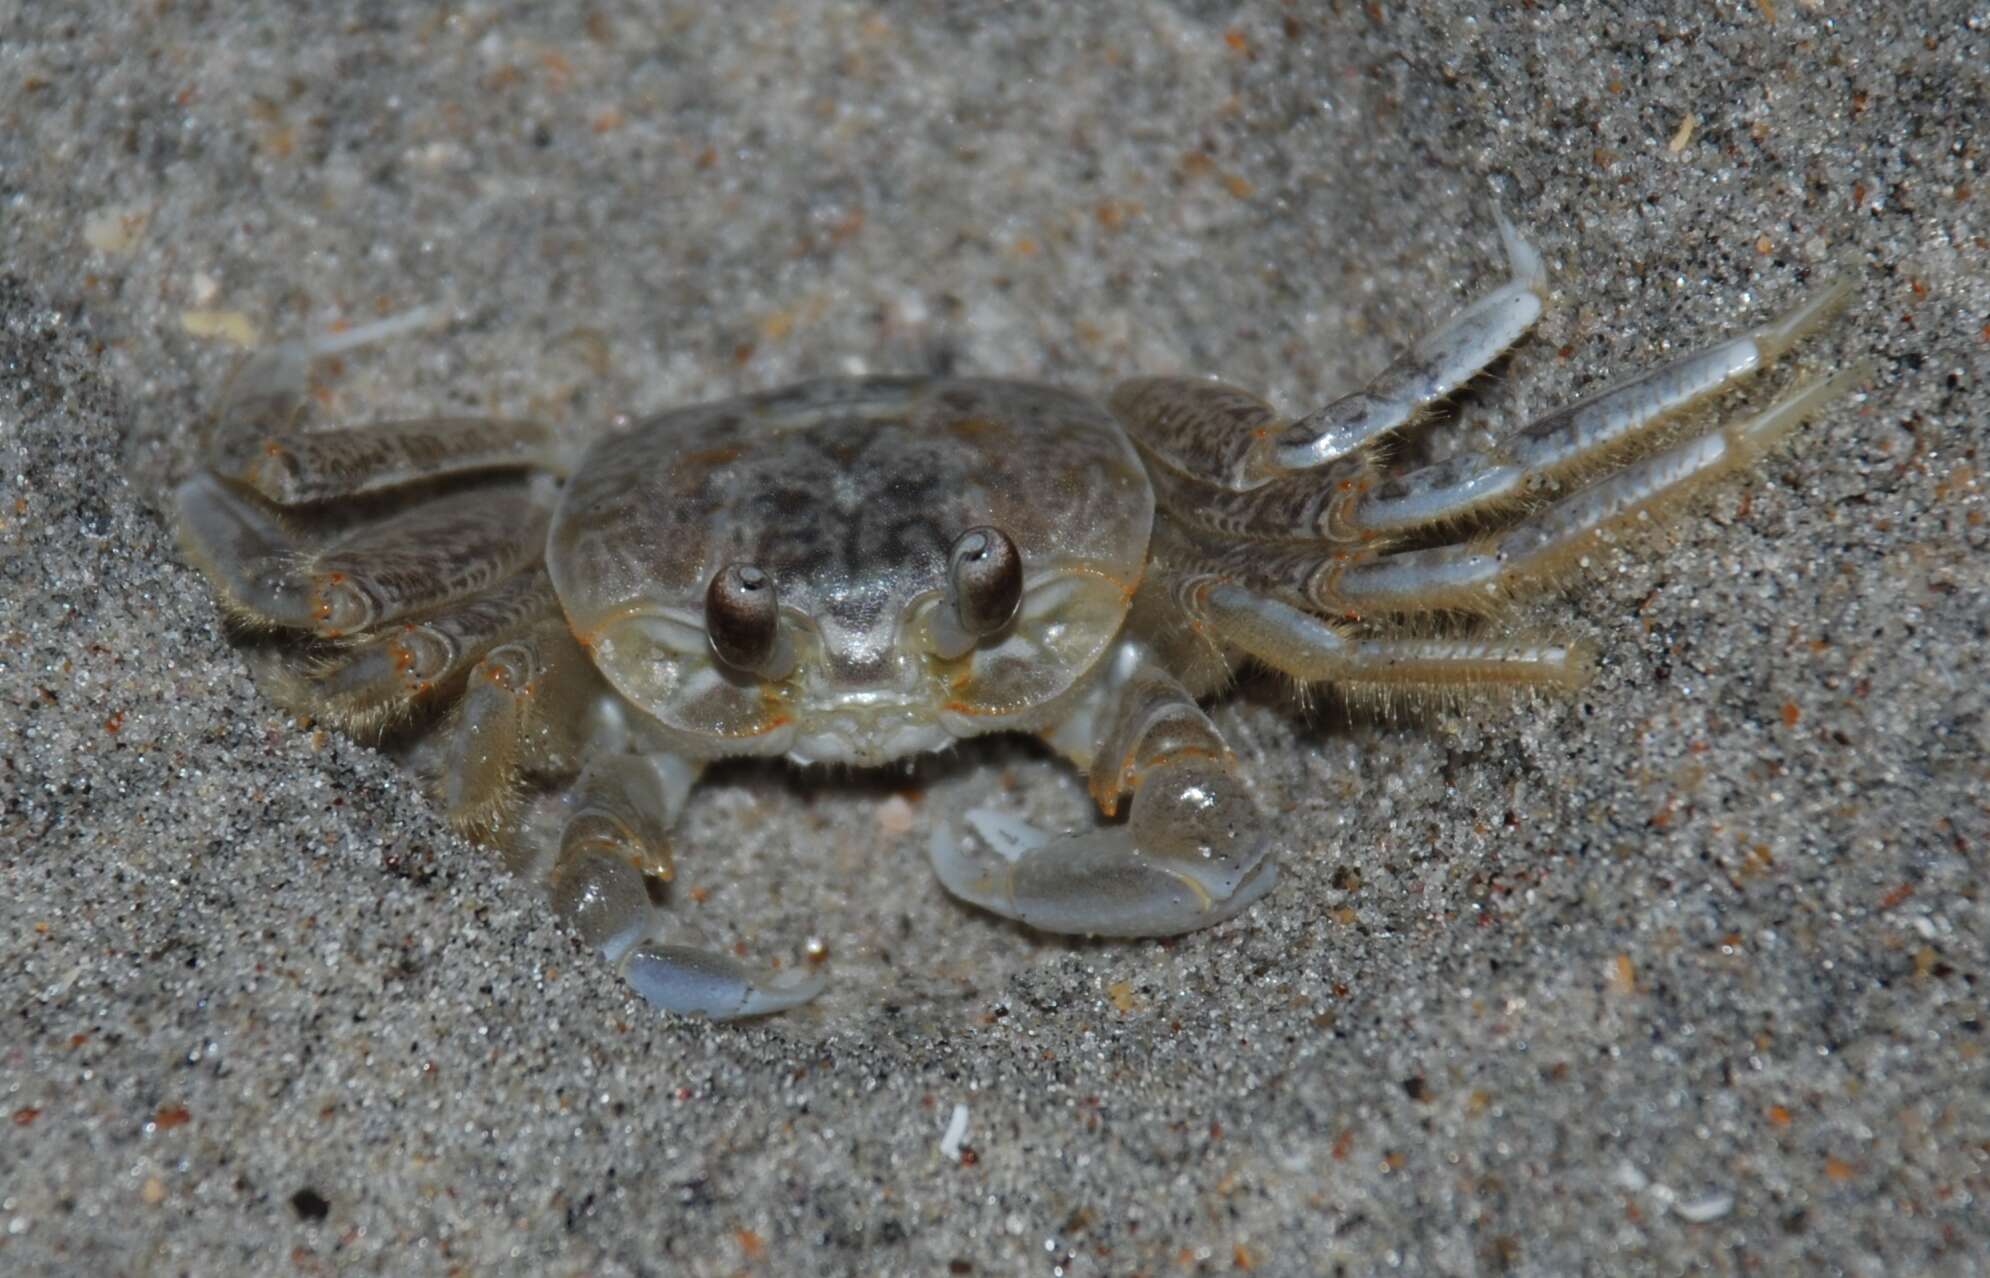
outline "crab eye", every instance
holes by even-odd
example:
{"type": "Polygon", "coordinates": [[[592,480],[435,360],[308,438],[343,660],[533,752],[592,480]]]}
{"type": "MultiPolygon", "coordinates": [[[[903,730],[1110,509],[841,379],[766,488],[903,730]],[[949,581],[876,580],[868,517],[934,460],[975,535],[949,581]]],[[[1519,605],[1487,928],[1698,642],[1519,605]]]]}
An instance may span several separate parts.
{"type": "Polygon", "coordinates": [[[1014,616],[1022,594],[1022,565],[1020,553],[1010,537],[994,526],[978,526],[959,535],[949,552],[948,571],[953,606],[961,627],[970,634],[982,637],[1001,629],[1014,616]]]}
{"type": "Polygon", "coordinates": [[[778,599],[772,577],[752,564],[730,563],[721,568],[707,588],[705,604],[706,628],[713,650],[724,663],[745,671],[762,671],[774,654],[779,633],[778,599]]]}

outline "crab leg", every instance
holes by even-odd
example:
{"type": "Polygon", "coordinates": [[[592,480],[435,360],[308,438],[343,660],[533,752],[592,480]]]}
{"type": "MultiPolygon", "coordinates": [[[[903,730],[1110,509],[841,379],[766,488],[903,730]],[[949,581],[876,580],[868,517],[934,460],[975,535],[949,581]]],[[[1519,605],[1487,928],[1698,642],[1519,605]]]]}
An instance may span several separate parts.
{"type": "Polygon", "coordinates": [[[1585,645],[1528,638],[1423,637],[1352,638],[1322,619],[1229,582],[1203,578],[1185,580],[1176,592],[1191,617],[1209,626],[1217,636],[1277,670],[1303,682],[1325,682],[1375,690],[1402,689],[1415,690],[1469,685],[1578,687],[1587,680],[1593,662],[1585,645]]]}
{"type": "Polygon", "coordinates": [[[207,449],[209,465],[219,474],[238,480],[279,505],[294,505],[371,492],[418,481],[489,469],[559,469],[559,455],[551,433],[542,423],[471,418],[440,418],[381,423],[326,432],[302,433],[295,429],[305,407],[308,373],[314,360],[354,348],[386,341],[432,323],[435,309],[425,307],[321,337],[277,344],[253,355],[233,376],[217,411],[207,449]]]}
{"type": "MultiPolygon", "coordinates": [[[[1314,470],[1273,478],[1240,492],[1159,466],[1152,472],[1158,500],[1175,520],[1203,532],[1262,542],[1325,541],[1341,545],[1385,546],[1390,538],[1470,515],[1495,514],[1519,504],[1544,484],[1567,481],[1648,441],[1660,425],[1772,363],[1843,308],[1854,288],[1847,278],[1824,286],[1789,312],[1745,335],[1724,341],[1605,390],[1573,406],[1545,416],[1490,447],[1379,481],[1367,457],[1351,456],[1314,470]]],[[[1179,383],[1171,393],[1180,403],[1172,407],[1155,395],[1143,411],[1158,419],[1230,392],[1213,384],[1179,383]]]]}
{"type": "Polygon", "coordinates": [[[825,984],[817,973],[763,973],[718,952],[660,941],[661,916],[651,903],[644,874],[667,879],[672,866],[669,837],[697,773],[697,766],[673,754],[620,755],[589,769],[576,788],[574,811],[565,828],[551,880],[554,911],[608,958],[645,1000],[663,1011],[703,1014],[719,1021],[769,1014],[811,1001],[825,984]]]}
{"type": "Polygon", "coordinates": [[[1179,683],[1155,666],[1139,664],[1110,689],[1109,724],[1089,757],[1094,794],[1110,812],[1124,789],[1134,795],[1128,821],[1055,838],[1003,814],[980,809],[966,814],[979,849],[943,825],[935,830],[929,853],[936,873],[949,892],[962,900],[1044,931],[1122,937],[1171,935],[1203,928],[1236,916],[1272,889],[1277,879],[1268,830],[1236,776],[1234,761],[1215,728],[1179,683]]]}
{"type": "Polygon", "coordinates": [[[348,732],[370,736],[404,719],[416,706],[449,685],[497,643],[557,611],[557,602],[546,574],[538,570],[516,574],[488,592],[417,621],[404,622],[304,669],[288,671],[274,692],[278,700],[338,724],[348,732]]]}
{"type": "MultiPolygon", "coordinates": [[[[585,770],[568,794],[568,815],[550,869],[515,839],[507,853],[514,871],[545,877],[555,914],[613,963],[646,1000],[660,1009],[729,1019],[777,1012],[813,999],[824,987],[821,977],[756,971],[726,956],[659,940],[663,917],[651,902],[647,879],[667,880],[675,873],[671,834],[701,766],[668,752],[604,755],[585,770]]],[[[494,647],[476,669],[449,730],[440,772],[443,802],[458,827],[489,832],[506,825],[517,794],[519,771],[528,764],[565,761],[590,701],[592,668],[560,618],[548,619],[524,636],[494,647]]]]}
{"type": "Polygon", "coordinates": [[[1326,596],[1317,601],[1329,612],[1343,609],[1399,611],[1479,607],[1506,596],[1523,583],[1542,580],[1575,561],[1603,530],[1627,522],[1707,481],[1748,465],[1789,434],[1805,418],[1870,375],[1871,366],[1863,362],[1833,376],[1810,383],[1748,419],[1676,445],[1593,484],[1484,541],[1403,552],[1352,564],[1316,579],[1314,586],[1326,596]]]}
{"type": "Polygon", "coordinates": [[[361,527],[316,550],[302,548],[274,509],[235,483],[203,471],[183,483],[176,492],[182,545],[235,609],[256,621],[337,637],[363,631],[488,589],[540,555],[549,512],[528,490],[462,492],[419,505],[392,519],[361,527]]]}
{"type": "Polygon", "coordinates": [[[278,343],[255,353],[232,374],[213,419],[207,446],[208,462],[223,473],[240,473],[255,456],[268,436],[289,434],[304,411],[310,367],[316,360],[352,349],[383,342],[426,328],[438,318],[438,308],[426,306],[322,336],[278,343]]]}
{"type": "Polygon", "coordinates": [[[1232,388],[1178,379],[1143,379],[1126,383],[1114,392],[1109,403],[1142,453],[1165,467],[1238,491],[1286,473],[1312,469],[1356,454],[1382,435],[1406,425],[1475,376],[1525,333],[1543,312],[1548,279],[1540,256],[1502,216],[1498,224],[1509,262],[1510,280],[1418,343],[1364,387],[1281,429],[1271,411],[1251,396],[1232,388]]]}
{"type": "Polygon", "coordinates": [[[1149,470],[1158,505],[1170,519],[1188,528],[1229,539],[1255,542],[1352,544],[1360,540],[1348,513],[1374,481],[1375,469],[1366,455],[1356,455],[1302,474],[1277,477],[1242,492],[1214,486],[1156,467],[1149,470]]]}
{"type": "MultiPolygon", "coordinates": [[[[442,731],[442,752],[438,770],[438,796],[451,823],[469,832],[493,833],[503,828],[517,799],[519,774],[529,765],[557,772],[567,761],[582,733],[581,722],[599,690],[596,674],[559,615],[553,615],[489,649],[468,675],[462,697],[442,731]]],[[[524,869],[525,855],[516,849],[511,868],[524,869]]]]}
{"type": "Polygon", "coordinates": [[[1497,221],[1509,264],[1509,282],[1470,306],[1416,346],[1364,388],[1295,423],[1269,444],[1268,457],[1278,471],[1307,470],[1351,454],[1381,435],[1413,421],[1436,402],[1450,395],[1521,337],[1544,311],[1548,279],[1540,254],[1501,216],[1497,221]]]}
{"type": "Polygon", "coordinates": [[[202,471],[182,483],[175,492],[176,525],[182,547],[190,561],[207,577],[231,612],[258,624],[309,630],[315,626],[317,611],[309,580],[295,569],[302,549],[272,507],[211,472],[202,471]]]}
{"type": "Polygon", "coordinates": [[[238,476],[260,494],[282,505],[293,505],[373,492],[418,481],[484,470],[530,468],[553,471],[560,467],[551,432],[540,423],[476,418],[437,418],[378,423],[333,431],[268,435],[238,476]]]}
{"type": "Polygon", "coordinates": [[[1456,457],[1392,478],[1364,495],[1346,517],[1353,533],[1414,530],[1474,512],[1509,506],[1541,482],[1565,479],[1648,437],[1656,426],[1773,362],[1842,309],[1854,291],[1850,279],[1838,279],[1815,292],[1788,313],[1744,336],[1731,338],[1605,390],[1569,408],[1549,414],[1485,450],[1456,457]]]}

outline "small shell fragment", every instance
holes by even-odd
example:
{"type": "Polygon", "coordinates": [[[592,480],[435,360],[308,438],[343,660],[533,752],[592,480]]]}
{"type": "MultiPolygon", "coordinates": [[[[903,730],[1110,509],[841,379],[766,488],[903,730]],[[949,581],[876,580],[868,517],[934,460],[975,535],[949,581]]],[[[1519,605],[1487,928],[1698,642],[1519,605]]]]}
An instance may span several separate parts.
{"type": "Polygon", "coordinates": [[[1699,123],[1697,114],[1689,112],[1681,121],[1676,131],[1668,143],[1667,150],[1673,154],[1679,154],[1689,145],[1699,123]]]}
{"type": "Polygon", "coordinates": [[[968,1106],[964,1103],[956,1103],[952,1110],[949,1122],[940,1142],[940,1153],[951,1162],[959,1159],[968,1128],[969,1114],[968,1106]]]}
{"type": "Polygon", "coordinates": [[[1713,1192],[1694,1199],[1675,1202],[1672,1209],[1675,1214],[1690,1223],[1707,1223],[1725,1216],[1731,1211],[1734,1205],[1733,1194],[1725,1192],[1713,1192]]]}
{"type": "Polygon", "coordinates": [[[195,309],[182,310],[180,319],[183,330],[191,336],[203,338],[222,338],[241,348],[254,349],[261,345],[262,339],[258,326],[244,313],[237,310],[195,309]]]}

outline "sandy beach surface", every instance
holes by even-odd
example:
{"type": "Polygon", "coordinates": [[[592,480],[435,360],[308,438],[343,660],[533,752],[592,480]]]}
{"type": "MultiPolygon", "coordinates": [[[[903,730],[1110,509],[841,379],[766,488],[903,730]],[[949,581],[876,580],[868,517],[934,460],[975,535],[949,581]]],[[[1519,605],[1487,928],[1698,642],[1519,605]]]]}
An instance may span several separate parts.
{"type": "MultiPolygon", "coordinates": [[[[908,1275],[1974,1273],[1990,1267],[1990,1072],[1985,1063],[1990,431],[1990,8],[1954,0],[1478,4],[712,5],[16,3],[0,9],[0,1271],[12,1274],[908,1275]],[[1542,248],[1554,293],[1538,331],[1409,451],[1447,456],[1621,376],[1768,317],[1838,270],[1859,279],[1856,302],[1791,368],[1876,363],[1872,381],[1658,533],[1607,547],[1524,616],[1596,645],[1600,669],[1580,694],[1360,714],[1330,697],[1297,712],[1270,679],[1251,679],[1216,712],[1288,846],[1280,890],[1240,920],[1168,943],[1075,943],[1035,935],[951,902],[924,863],[933,825],[975,798],[1055,825],[1084,817],[1081,785],[1031,742],[983,741],[907,771],[834,777],[727,765],[696,793],[684,828],[674,910],[719,944],[790,965],[820,939],[834,986],[807,1011],[734,1027],[654,1014],[554,922],[538,893],[450,832],[420,784],[392,760],[265,701],[161,513],[227,376],[249,349],[432,303],[446,319],[427,333],[320,365],[311,397],[321,423],[432,413],[534,415],[577,438],[627,416],[822,374],[951,370],[1103,388],[1137,373],[1217,374],[1298,415],[1351,388],[1500,276],[1497,206],[1542,248]]],[[[1729,403],[1741,410],[1802,375],[1780,370],[1729,403]]]]}

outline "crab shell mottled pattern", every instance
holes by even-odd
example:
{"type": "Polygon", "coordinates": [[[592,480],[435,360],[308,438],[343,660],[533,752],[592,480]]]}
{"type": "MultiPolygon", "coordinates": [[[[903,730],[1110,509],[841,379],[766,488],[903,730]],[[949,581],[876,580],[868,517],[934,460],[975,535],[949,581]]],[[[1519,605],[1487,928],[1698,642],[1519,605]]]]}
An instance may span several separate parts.
{"type": "Polygon", "coordinates": [[[802,762],[875,763],[937,748],[956,738],[1043,725],[1087,678],[1118,632],[1145,564],[1155,500],[1141,461],[1108,410],[1087,398],[1054,388],[993,380],[894,378],[826,381],[670,412],[593,446],[571,478],[552,521],[547,564],[571,627],[618,693],[662,723],[676,747],[701,756],[780,753],[802,762]],[[1023,599],[1009,627],[950,661],[921,639],[935,609],[948,607],[947,552],[960,533],[991,524],[1012,538],[1024,563],[1023,599]],[[752,563],[772,578],[798,662],[792,675],[772,682],[731,670],[712,655],[704,618],[706,587],[726,563],[752,563]]]}

